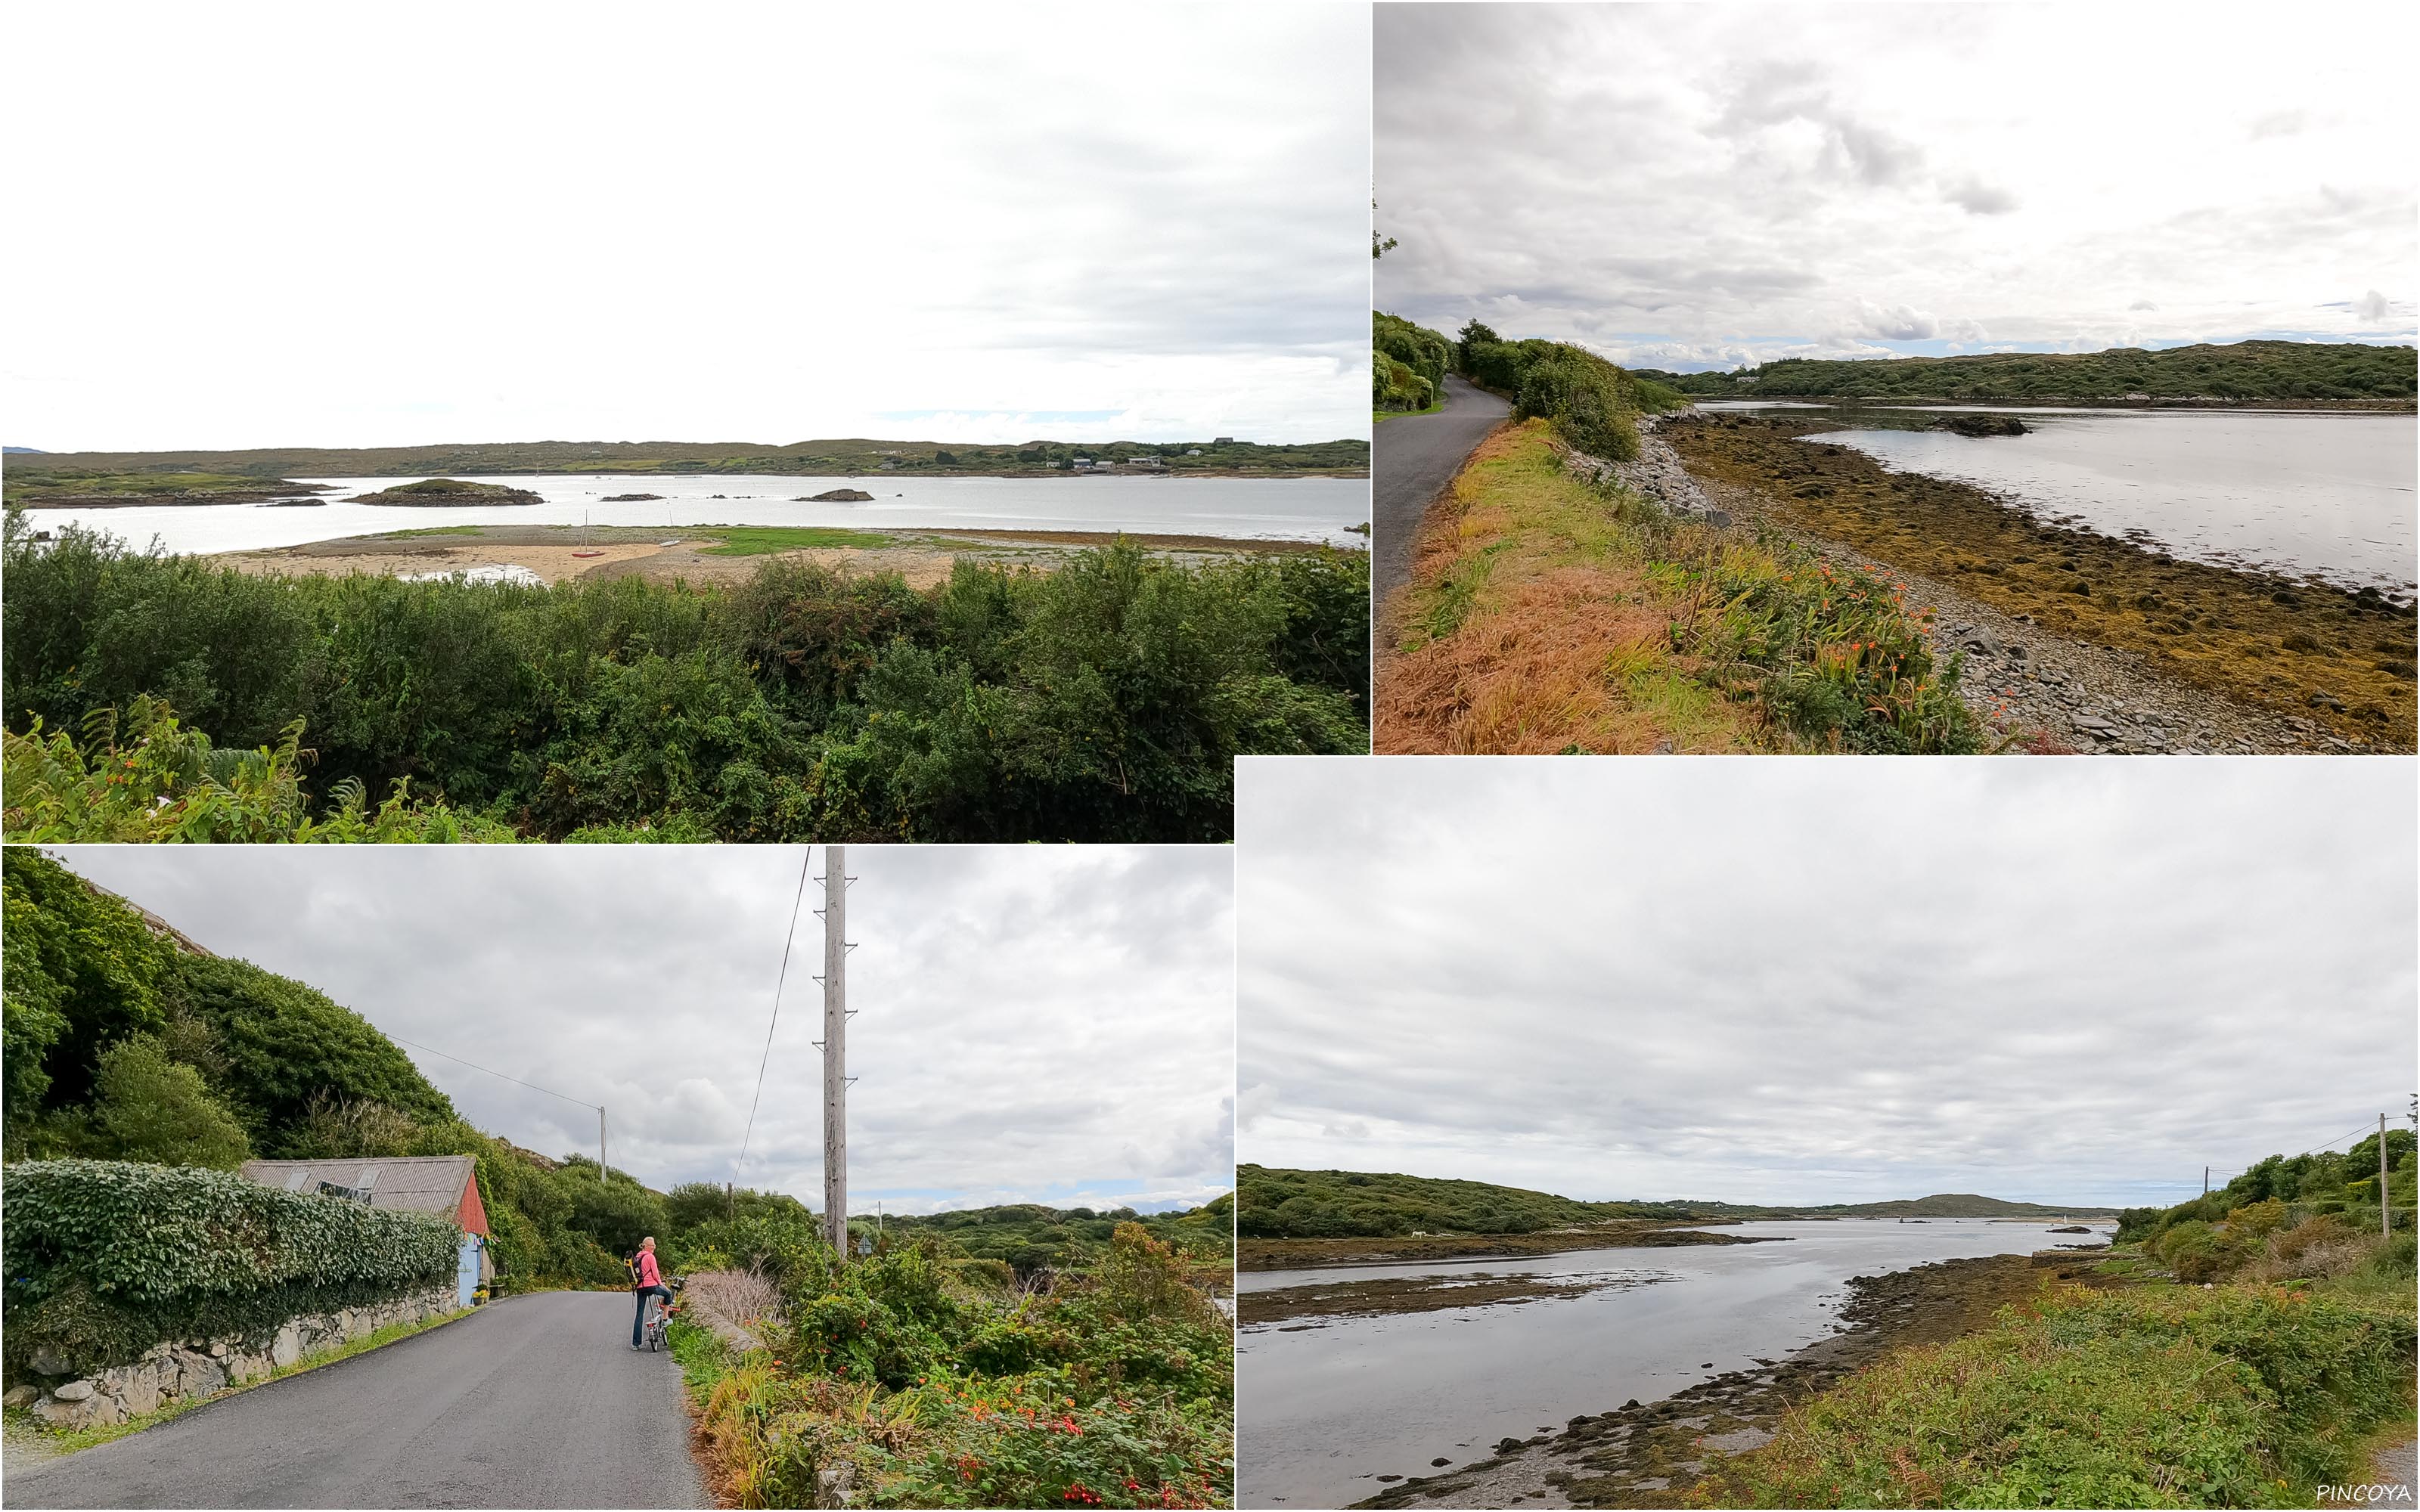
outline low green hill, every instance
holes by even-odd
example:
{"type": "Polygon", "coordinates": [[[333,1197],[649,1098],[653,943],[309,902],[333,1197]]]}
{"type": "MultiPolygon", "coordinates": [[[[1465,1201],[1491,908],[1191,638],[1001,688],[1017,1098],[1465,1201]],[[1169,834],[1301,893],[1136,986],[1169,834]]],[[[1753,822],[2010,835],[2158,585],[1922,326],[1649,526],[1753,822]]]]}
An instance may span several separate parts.
{"type": "Polygon", "coordinates": [[[1584,1201],[1535,1191],[1475,1181],[1380,1173],[1298,1170],[1239,1165],[1237,1234],[1248,1239],[1394,1238],[1416,1233],[1518,1234],[1624,1220],[1687,1221],[1852,1217],[1993,1218],[2110,1217],[2118,1212],[2111,1208],[2046,1206],[1957,1193],[1855,1205],[1761,1205],[1706,1201],[1584,1201]]]}
{"type": "Polygon", "coordinates": [[[74,491],[77,480],[109,480],[105,486],[125,491],[130,475],[174,473],[240,479],[589,473],[860,475],[890,471],[925,475],[1064,472],[1075,456],[1126,462],[1149,456],[1170,472],[1366,473],[1370,455],[1365,439],[1268,444],[1216,439],[1175,442],[1073,442],[1044,440],[1007,445],[846,438],[772,445],[745,442],[520,442],[374,448],[264,448],[223,451],[80,452],[10,456],[7,471],[10,501],[51,491],[74,491]]]}
{"type": "Polygon", "coordinates": [[[1865,1204],[1823,1206],[1794,1210],[1807,1215],[1869,1217],[2017,1218],[2086,1217],[2116,1217],[2118,1209],[2085,1206],[2055,1206],[2003,1200],[1971,1194],[1941,1194],[1915,1199],[1900,1199],[1865,1204]]]}
{"type": "Polygon", "coordinates": [[[2314,342],[2247,341],[2152,350],[2124,347],[2093,353],[2000,353],[1849,361],[1792,359],[1726,373],[1674,374],[1638,369],[1637,376],[1697,396],[1999,401],[2070,399],[2118,400],[2139,394],[2155,400],[2297,401],[2410,400],[2420,388],[2414,347],[2314,342]]]}
{"type": "MultiPolygon", "coordinates": [[[[1140,1215],[1130,1209],[1054,1208],[1029,1204],[1006,1205],[915,1216],[892,1216],[883,1220],[886,1231],[899,1236],[930,1231],[947,1238],[954,1248],[972,1257],[1002,1260],[1025,1275],[1047,1267],[1063,1270],[1086,1263],[1106,1251],[1116,1228],[1122,1223],[1137,1223],[1156,1239],[1198,1258],[1232,1257],[1233,1197],[1228,1195],[1197,1209],[1140,1215]]],[[[852,1218],[853,1227],[872,1227],[861,1212],[852,1218]]]]}

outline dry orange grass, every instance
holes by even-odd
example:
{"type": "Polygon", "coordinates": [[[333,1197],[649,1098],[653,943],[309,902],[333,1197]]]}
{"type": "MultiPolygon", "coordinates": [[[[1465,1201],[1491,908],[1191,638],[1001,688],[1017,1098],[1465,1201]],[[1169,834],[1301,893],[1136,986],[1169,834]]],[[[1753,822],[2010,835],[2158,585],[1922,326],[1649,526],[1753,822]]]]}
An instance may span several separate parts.
{"type": "MultiPolygon", "coordinates": [[[[1549,754],[1575,748],[1605,754],[1752,748],[1745,715],[1683,685],[1693,665],[1671,650],[1668,627],[1678,607],[1664,601],[1638,564],[1601,551],[1574,562],[1573,541],[1523,501],[1556,458],[1541,430],[1508,424],[1481,445],[1423,526],[1408,584],[1387,606],[1374,698],[1374,749],[1385,754],[1549,754]],[[1449,579],[1484,569],[1486,577],[1460,625],[1442,638],[1423,639],[1415,630],[1449,579]],[[1516,471],[1524,487],[1495,486],[1516,471]]],[[[1583,485],[1555,477],[1543,486],[1557,489],[1559,509],[1586,495],[1583,485]]]]}

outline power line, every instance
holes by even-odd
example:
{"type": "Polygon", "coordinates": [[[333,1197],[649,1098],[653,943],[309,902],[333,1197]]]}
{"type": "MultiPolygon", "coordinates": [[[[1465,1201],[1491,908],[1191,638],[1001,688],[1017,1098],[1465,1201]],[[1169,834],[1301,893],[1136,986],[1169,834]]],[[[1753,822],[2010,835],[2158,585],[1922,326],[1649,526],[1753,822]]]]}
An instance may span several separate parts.
{"type": "Polygon", "coordinates": [[[390,1032],[387,1037],[403,1044],[517,1084],[593,1110],[602,1111],[599,1105],[587,1103],[581,1100],[567,1096],[451,1055],[402,1038],[390,1032]]]}
{"type": "Polygon", "coordinates": [[[779,1006],[794,939],[797,920],[803,899],[803,889],[812,857],[812,845],[802,850],[801,871],[794,902],[793,915],[785,941],[772,1010],[756,1085],[738,1158],[735,1164],[734,1185],[744,1164],[746,1150],[752,1135],[752,1122],[758,1107],[775,1028],[778,1024],[779,1006]]]}

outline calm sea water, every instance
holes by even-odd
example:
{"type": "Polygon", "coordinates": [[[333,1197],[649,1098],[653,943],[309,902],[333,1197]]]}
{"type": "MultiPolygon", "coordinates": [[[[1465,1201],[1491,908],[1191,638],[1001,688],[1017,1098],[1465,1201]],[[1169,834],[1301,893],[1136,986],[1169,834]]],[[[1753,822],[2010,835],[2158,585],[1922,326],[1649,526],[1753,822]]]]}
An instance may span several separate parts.
{"type": "Polygon", "coordinates": [[[1945,409],[1810,410],[1841,417],[1843,428],[1819,438],[1864,451],[1888,469],[1946,478],[1989,488],[2034,511],[2109,535],[2132,536],[2189,559],[2265,568],[2343,585],[2408,594],[2415,581],[2415,482],[2420,482],[2420,421],[2409,415],[2241,410],[2108,410],[1959,406],[2020,414],[2034,430],[2021,437],[1970,438],[1921,427],[1945,409]]]}
{"type": "Polygon", "coordinates": [[[1526,1272],[1544,1274],[1634,1273],[1659,1283],[1515,1305],[1340,1320],[1292,1333],[1282,1324],[1248,1329],[1238,1339],[1239,1505],[1342,1506],[1383,1489],[1375,1474],[1428,1474],[1439,1456],[1458,1466],[1484,1458],[1502,1437],[1526,1438],[1578,1415],[1662,1398],[1709,1377],[1776,1358],[1833,1332],[1849,1276],[1893,1272],[1948,1257],[2029,1253],[2066,1242],[2106,1242],[2106,1223],[2089,1236],[2047,1234],[2047,1223],[1844,1221],[1742,1224],[1724,1231],[1784,1237],[1786,1242],[1696,1248],[1601,1250],[1539,1257],[1238,1275],[1240,1291],[1384,1275],[1526,1272]]]}
{"type": "Polygon", "coordinates": [[[678,527],[721,524],[1112,532],[1318,541],[1351,547],[1366,541],[1346,529],[1371,518],[1367,479],[1091,478],[831,478],[732,475],[633,478],[626,475],[540,475],[480,478],[538,492],[545,503],[488,508],[438,508],[350,504],[342,500],[413,480],[405,478],[296,480],[333,484],[323,505],[247,504],[34,511],[36,529],[77,521],[144,546],[156,535],[167,550],[185,554],[262,549],[391,531],[470,524],[678,527]],[[802,497],[848,486],[876,495],[870,503],[800,502],[802,497]],[[663,494],[661,501],[607,504],[607,496],[627,493],[663,494]]]}

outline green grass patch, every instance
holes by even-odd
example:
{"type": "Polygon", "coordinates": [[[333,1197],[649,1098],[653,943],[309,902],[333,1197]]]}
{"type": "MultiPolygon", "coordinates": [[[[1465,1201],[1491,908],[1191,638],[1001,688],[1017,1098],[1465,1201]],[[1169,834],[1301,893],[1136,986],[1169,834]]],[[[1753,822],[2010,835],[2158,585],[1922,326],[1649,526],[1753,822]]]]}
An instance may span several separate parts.
{"type": "Polygon", "coordinates": [[[738,527],[721,532],[721,545],[704,549],[702,554],[727,556],[767,555],[806,548],[876,548],[894,545],[894,537],[881,533],[826,527],[738,527]]]}

